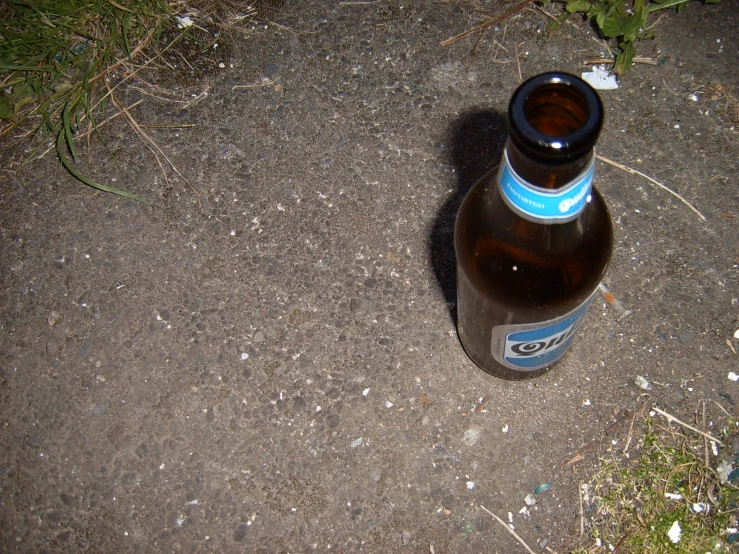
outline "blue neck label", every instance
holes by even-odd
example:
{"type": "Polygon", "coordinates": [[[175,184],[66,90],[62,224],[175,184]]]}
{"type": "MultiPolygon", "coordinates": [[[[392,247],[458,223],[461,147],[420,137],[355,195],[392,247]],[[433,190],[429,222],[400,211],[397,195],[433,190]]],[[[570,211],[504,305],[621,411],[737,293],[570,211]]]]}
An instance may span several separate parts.
{"type": "Polygon", "coordinates": [[[509,207],[520,216],[537,223],[564,223],[574,220],[591,200],[591,193],[595,164],[595,154],[586,171],[570,183],[557,189],[547,189],[536,186],[523,180],[513,169],[505,151],[498,178],[504,200],[509,207]]]}

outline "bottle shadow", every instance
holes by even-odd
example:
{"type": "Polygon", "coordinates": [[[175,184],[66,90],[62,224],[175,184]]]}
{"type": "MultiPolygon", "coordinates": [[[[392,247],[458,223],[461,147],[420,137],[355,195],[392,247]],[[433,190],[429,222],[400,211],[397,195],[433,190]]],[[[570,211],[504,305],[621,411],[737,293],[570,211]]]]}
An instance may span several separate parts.
{"type": "Polygon", "coordinates": [[[484,175],[500,162],[507,136],[506,118],[504,113],[486,109],[474,108],[463,113],[450,125],[446,140],[449,156],[448,163],[452,166],[457,177],[456,189],[440,208],[430,229],[428,239],[429,257],[434,275],[450,310],[450,315],[455,325],[457,324],[456,301],[456,262],[454,246],[454,225],[458,209],[463,199],[472,186],[484,175]]]}

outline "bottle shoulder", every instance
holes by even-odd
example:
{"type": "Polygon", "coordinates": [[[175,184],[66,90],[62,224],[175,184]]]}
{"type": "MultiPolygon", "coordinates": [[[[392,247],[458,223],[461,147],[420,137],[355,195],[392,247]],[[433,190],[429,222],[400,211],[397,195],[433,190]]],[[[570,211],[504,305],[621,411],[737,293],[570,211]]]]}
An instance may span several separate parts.
{"type": "Polygon", "coordinates": [[[482,292],[512,306],[573,306],[590,296],[602,278],[611,256],[613,237],[612,223],[604,199],[596,189],[592,190],[591,199],[577,218],[567,223],[539,224],[524,219],[510,210],[501,197],[494,170],[480,180],[468,193],[460,206],[455,227],[455,249],[459,270],[482,292]]]}

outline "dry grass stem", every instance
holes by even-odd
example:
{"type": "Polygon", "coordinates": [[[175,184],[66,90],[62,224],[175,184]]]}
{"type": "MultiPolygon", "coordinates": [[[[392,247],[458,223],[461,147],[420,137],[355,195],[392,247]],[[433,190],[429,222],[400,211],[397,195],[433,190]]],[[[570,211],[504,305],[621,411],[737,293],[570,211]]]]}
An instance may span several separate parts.
{"type": "Polygon", "coordinates": [[[720,408],[723,413],[728,417],[732,419],[733,419],[733,417],[722,405],[715,401],[713,401],[716,406],[720,408]]]}
{"type": "Polygon", "coordinates": [[[624,171],[631,174],[640,176],[666,191],[674,196],[688,207],[704,221],[706,221],[706,217],[684,198],[666,186],[645,174],[639,171],[609,159],[601,155],[596,155],[597,159],[624,171]]]}
{"type": "Polygon", "coordinates": [[[439,44],[443,47],[449,46],[461,40],[478,32],[480,32],[498,23],[522,10],[534,2],[536,0],[526,0],[510,10],[501,15],[451,38],[444,40],[439,44]]]}
{"type": "Polygon", "coordinates": [[[516,43],[515,48],[515,57],[517,65],[518,73],[519,83],[522,83],[523,81],[520,62],[519,57],[518,49],[518,45],[516,43]]]}
{"type": "Polygon", "coordinates": [[[138,123],[127,108],[121,104],[109,88],[110,98],[114,105],[118,110],[123,112],[132,128],[142,139],[142,141],[154,154],[161,169],[166,182],[167,177],[159,158],[159,154],[164,158],[172,169],[190,188],[196,196],[200,208],[202,209],[202,204],[200,195],[190,181],[185,177],[151,137],[138,123]]]}
{"type": "Polygon", "coordinates": [[[523,547],[531,554],[535,554],[533,550],[516,534],[514,530],[509,527],[505,522],[496,515],[486,508],[484,506],[480,505],[481,508],[490,515],[502,525],[508,532],[512,534],[523,547]]]}
{"type": "Polygon", "coordinates": [[[97,75],[90,79],[89,83],[91,84],[109,75],[125,62],[134,58],[149,42],[154,35],[156,29],[150,29],[131,53],[131,55],[126,59],[122,59],[104,70],[97,75]]]}
{"type": "MultiPolygon", "coordinates": [[[[608,64],[615,64],[615,58],[608,58],[602,57],[600,58],[593,58],[584,60],[583,65],[589,66],[593,65],[608,64]]],[[[641,57],[634,57],[631,62],[636,64],[655,65],[659,65],[659,61],[655,59],[651,58],[641,57]]]]}
{"type": "Polygon", "coordinates": [[[627,455],[633,435],[633,429],[637,413],[635,412],[633,415],[631,423],[629,429],[626,444],[623,450],[623,453],[627,455]]]}
{"type": "Polygon", "coordinates": [[[729,347],[734,355],[737,355],[737,353],[732,344],[730,340],[731,339],[726,339],[726,342],[729,347]]]}
{"type": "Polygon", "coordinates": [[[540,13],[558,23],[559,23],[559,20],[553,15],[549,13],[538,5],[534,5],[534,11],[538,13],[540,13]]]}
{"type": "Polygon", "coordinates": [[[584,459],[585,458],[583,454],[579,453],[577,453],[577,454],[567,461],[564,465],[565,466],[571,465],[576,463],[584,459]]]}
{"type": "Polygon", "coordinates": [[[579,495],[579,504],[580,526],[580,537],[584,536],[585,528],[584,520],[583,499],[583,483],[580,483],[578,487],[579,495]]]}
{"type": "Polygon", "coordinates": [[[657,413],[661,415],[667,419],[669,424],[670,423],[674,422],[701,435],[723,447],[726,446],[722,442],[711,435],[700,430],[693,426],[682,421],[668,413],[655,406],[656,407],[651,408],[657,413]]]}

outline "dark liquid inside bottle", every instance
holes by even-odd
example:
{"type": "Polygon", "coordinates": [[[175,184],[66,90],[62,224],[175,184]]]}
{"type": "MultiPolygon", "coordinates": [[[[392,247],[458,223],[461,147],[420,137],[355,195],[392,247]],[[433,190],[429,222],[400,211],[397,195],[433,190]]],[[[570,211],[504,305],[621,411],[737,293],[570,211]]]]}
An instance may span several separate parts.
{"type": "MultiPolygon", "coordinates": [[[[535,378],[551,367],[528,370],[515,369],[501,364],[494,357],[492,344],[493,328],[500,326],[546,322],[568,314],[588,301],[604,275],[612,250],[612,224],[603,197],[593,188],[584,209],[573,219],[562,223],[542,223],[517,213],[503,200],[499,167],[487,174],[469,191],[460,208],[455,228],[455,245],[458,271],[458,333],[466,352],[475,363],[488,372],[507,379],[535,378]]],[[[511,137],[506,147],[507,158],[519,176],[540,188],[555,191],[571,182],[589,168],[593,160],[593,145],[601,126],[590,126],[591,138],[573,148],[569,156],[560,149],[545,156],[532,157],[541,144],[517,139],[516,134],[520,129],[511,129],[511,137]]],[[[532,127],[552,143],[562,142],[587,126],[591,116],[578,92],[565,85],[548,85],[536,88],[524,100],[519,99],[521,114],[532,127]]]]}

